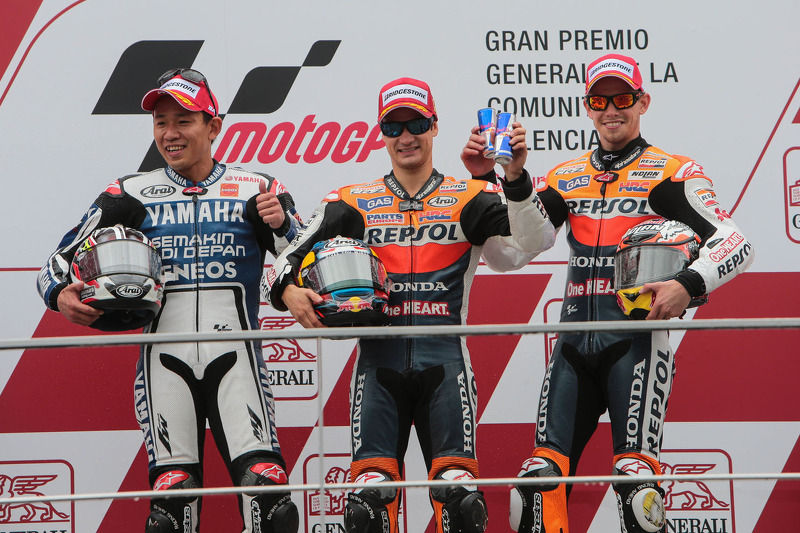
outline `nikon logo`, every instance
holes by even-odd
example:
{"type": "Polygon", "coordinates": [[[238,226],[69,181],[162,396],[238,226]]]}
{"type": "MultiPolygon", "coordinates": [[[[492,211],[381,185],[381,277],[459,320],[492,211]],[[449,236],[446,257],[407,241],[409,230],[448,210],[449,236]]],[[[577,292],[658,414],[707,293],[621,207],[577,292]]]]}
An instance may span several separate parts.
{"type": "Polygon", "coordinates": [[[141,296],[144,292],[142,288],[137,285],[131,284],[127,284],[117,287],[113,292],[118,296],[124,298],[137,298],[141,296]]]}

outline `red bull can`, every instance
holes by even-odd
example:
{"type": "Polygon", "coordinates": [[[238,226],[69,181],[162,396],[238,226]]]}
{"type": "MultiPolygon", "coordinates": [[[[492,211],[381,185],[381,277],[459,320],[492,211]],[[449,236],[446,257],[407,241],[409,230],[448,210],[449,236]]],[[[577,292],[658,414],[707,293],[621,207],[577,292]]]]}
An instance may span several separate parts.
{"type": "Polygon", "coordinates": [[[497,130],[495,140],[495,161],[501,165],[506,165],[510,163],[513,155],[510,144],[511,133],[513,129],[512,124],[516,121],[515,114],[511,113],[502,112],[497,115],[497,130]]]}
{"type": "Polygon", "coordinates": [[[487,141],[483,152],[484,157],[489,158],[495,158],[495,141],[498,112],[496,109],[490,108],[483,108],[478,111],[479,134],[487,141]]]}

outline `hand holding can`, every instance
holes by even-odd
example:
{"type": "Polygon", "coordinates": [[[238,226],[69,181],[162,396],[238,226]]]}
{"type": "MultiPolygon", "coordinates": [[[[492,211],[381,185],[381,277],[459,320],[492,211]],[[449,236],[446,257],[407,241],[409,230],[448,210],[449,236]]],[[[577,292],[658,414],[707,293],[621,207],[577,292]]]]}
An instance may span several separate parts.
{"type": "Polygon", "coordinates": [[[501,165],[508,165],[512,160],[513,156],[510,142],[513,129],[513,123],[516,121],[515,114],[503,112],[498,114],[497,119],[497,130],[495,138],[495,161],[501,165]]]}
{"type": "Polygon", "coordinates": [[[498,110],[491,108],[483,108],[478,111],[479,134],[487,141],[483,152],[484,158],[495,158],[495,140],[497,128],[497,124],[498,110]]]}

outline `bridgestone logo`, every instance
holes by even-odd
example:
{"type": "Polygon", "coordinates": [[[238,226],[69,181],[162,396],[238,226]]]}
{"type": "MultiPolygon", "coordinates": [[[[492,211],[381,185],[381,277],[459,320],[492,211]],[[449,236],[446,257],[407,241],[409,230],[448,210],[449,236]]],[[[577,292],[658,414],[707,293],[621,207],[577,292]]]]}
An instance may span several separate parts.
{"type": "Polygon", "coordinates": [[[608,60],[597,65],[589,72],[589,78],[591,79],[601,71],[608,69],[617,69],[622,71],[631,76],[633,75],[633,68],[631,65],[617,61],[612,60],[608,60]]]}
{"type": "Polygon", "coordinates": [[[383,102],[385,103],[396,98],[401,98],[405,96],[410,96],[426,103],[428,97],[427,92],[421,90],[412,86],[404,86],[399,88],[383,93],[383,102]]]}

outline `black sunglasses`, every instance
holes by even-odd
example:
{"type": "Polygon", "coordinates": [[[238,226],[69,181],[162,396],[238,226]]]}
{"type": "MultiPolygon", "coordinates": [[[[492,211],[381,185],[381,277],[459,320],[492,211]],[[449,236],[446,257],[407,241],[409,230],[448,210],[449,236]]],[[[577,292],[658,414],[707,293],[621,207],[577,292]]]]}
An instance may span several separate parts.
{"type": "Polygon", "coordinates": [[[384,136],[394,138],[399,137],[402,133],[404,128],[408,130],[413,135],[420,135],[430,130],[433,123],[433,119],[424,117],[403,122],[380,122],[380,128],[384,136]]]}
{"type": "Polygon", "coordinates": [[[612,96],[594,95],[586,95],[584,98],[589,108],[596,111],[601,111],[606,110],[610,102],[613,102],[614,106],[619,110],[630,108],[645,94],[642,90],[635,92],[629,92],[617,94],[612,96]]]}
{"type": "Polygon", "coordinates": [[[159,87],[176,76],[180,75],[184,79],[196,84],[203,83],[208,93],[214,109],[214,116],[218,116],[217,105],[214,97],[210,90],[210,87],[207,79],[203,74],[196,70],[189,68],[175,68],[167,71],[158,78],[157,83],[159,87]]]}

